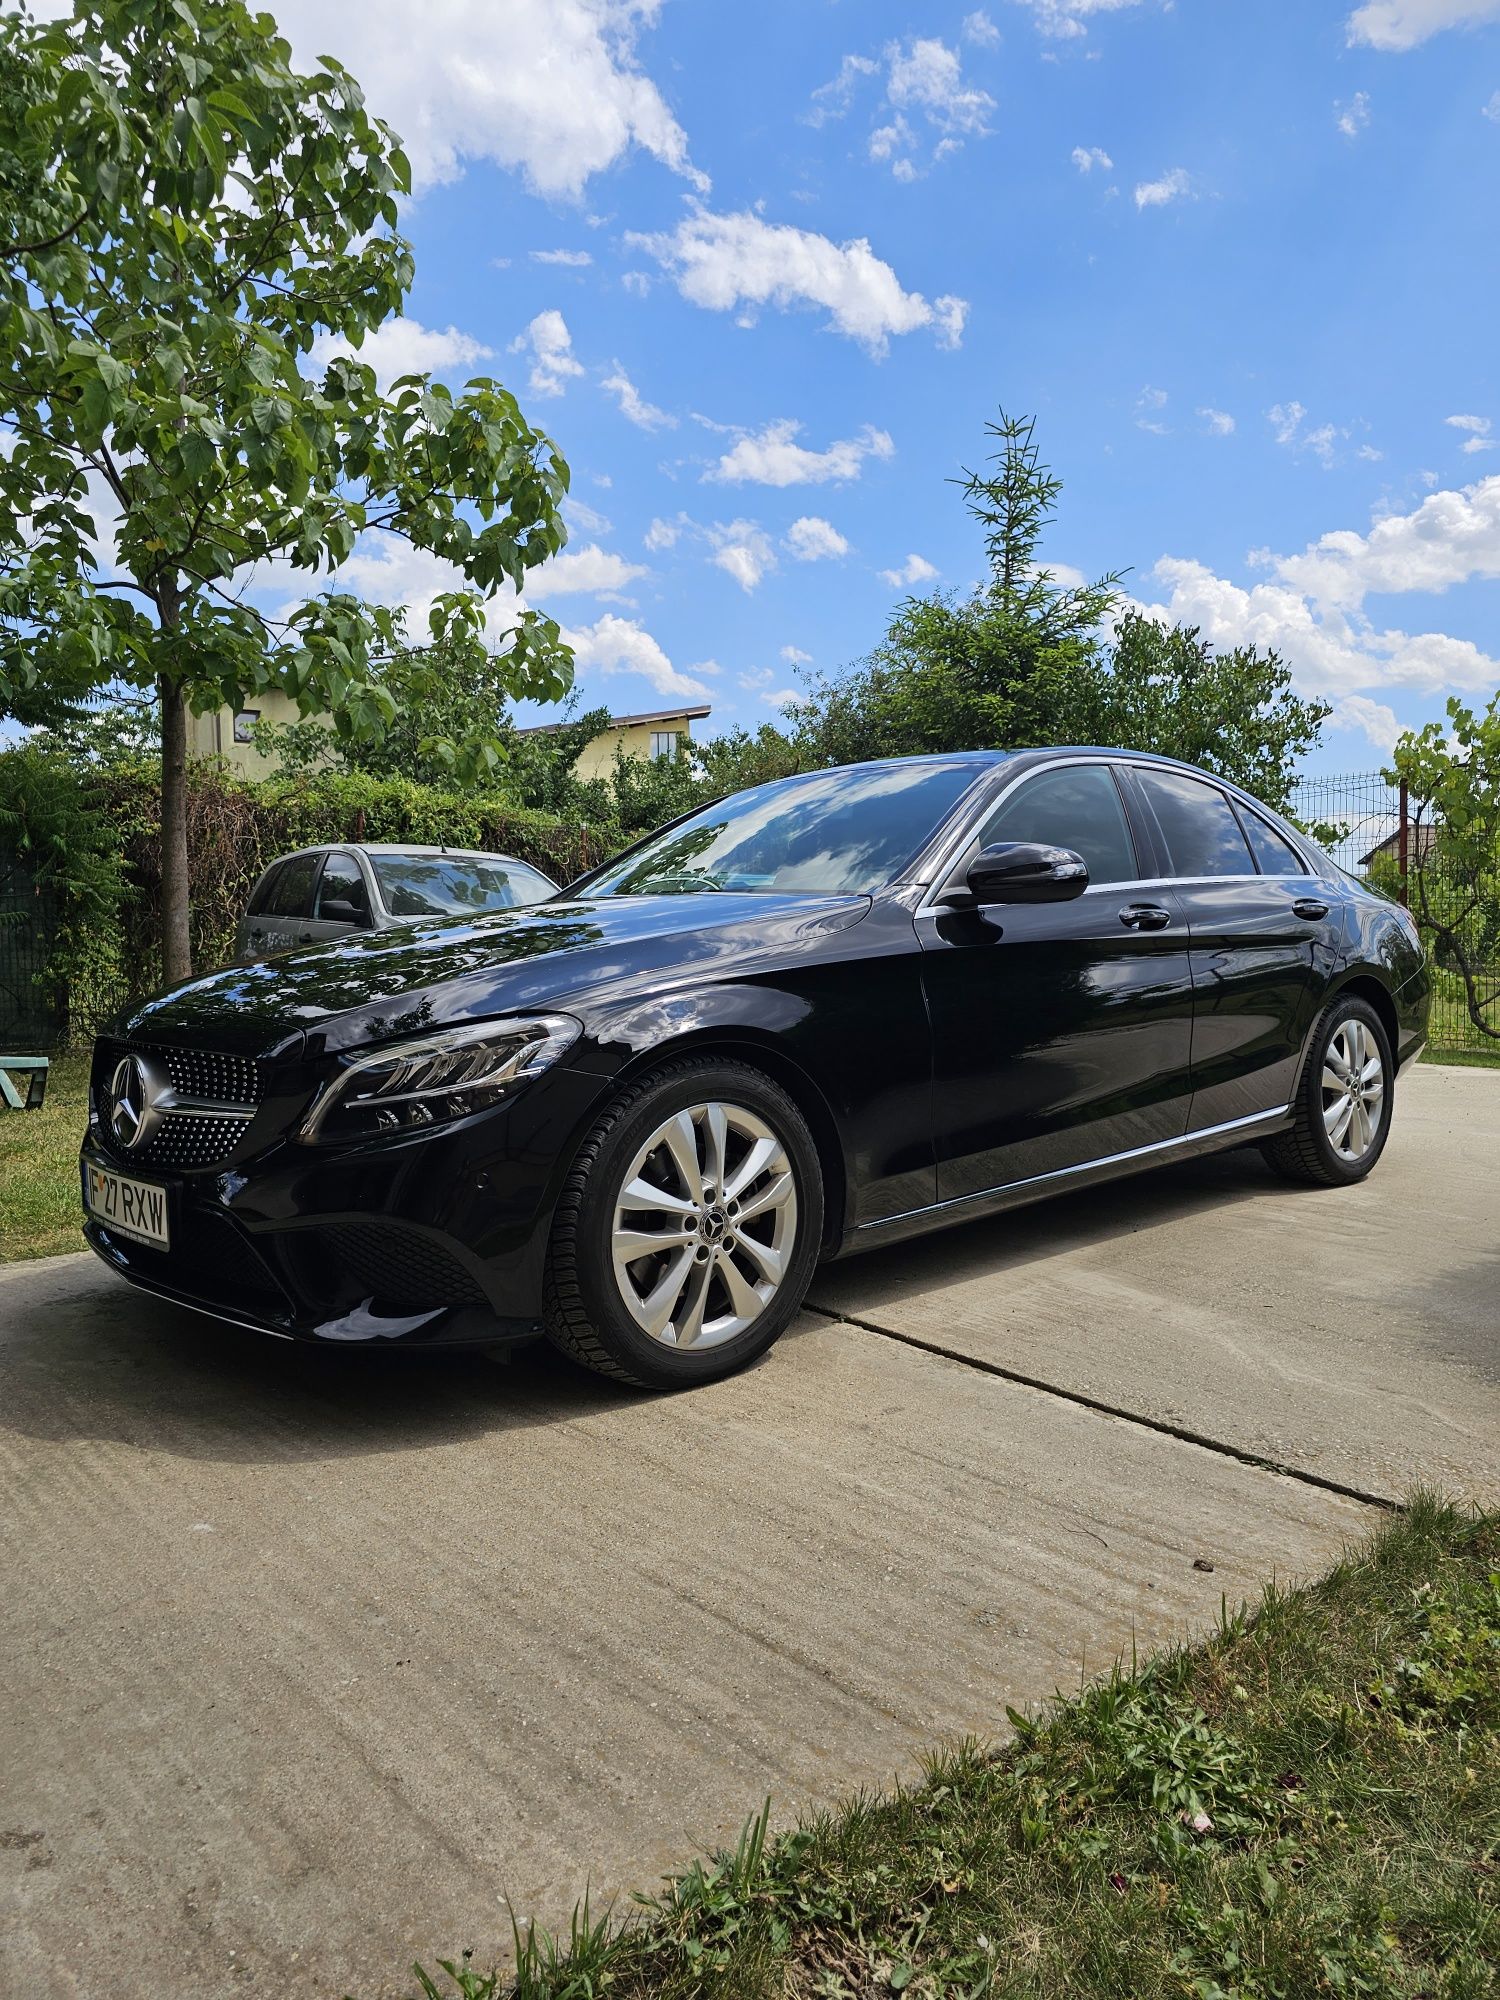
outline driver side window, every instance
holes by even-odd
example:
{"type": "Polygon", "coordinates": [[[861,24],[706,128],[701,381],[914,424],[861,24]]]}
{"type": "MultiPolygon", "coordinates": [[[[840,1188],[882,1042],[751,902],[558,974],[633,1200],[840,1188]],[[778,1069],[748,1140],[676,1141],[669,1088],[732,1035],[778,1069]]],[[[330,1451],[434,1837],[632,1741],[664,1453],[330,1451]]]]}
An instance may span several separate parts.
{"type": "Polygon", "coordinates": [[[1133,843],[1117,786],[1109,768],[1101,764],[1046,769],[1029,778],[1003,802],[982,828],[979,838],[981,848],[1003,842],[1037,842],[1072,850],[1087,863],[1090,885],[1132,881],[1140,876],[1133,843]]]}

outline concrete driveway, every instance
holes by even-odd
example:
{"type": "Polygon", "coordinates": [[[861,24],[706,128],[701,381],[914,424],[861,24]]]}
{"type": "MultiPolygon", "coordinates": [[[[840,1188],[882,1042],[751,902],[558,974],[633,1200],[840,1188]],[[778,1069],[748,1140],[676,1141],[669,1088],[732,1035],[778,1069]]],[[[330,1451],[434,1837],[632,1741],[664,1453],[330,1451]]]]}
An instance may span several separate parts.
{"type": "Polygon", "coordinates": [[[769,1791],[780,1814],[901,1773],[934,1736],[1001,1727],[1005,1704],[1037,1699],[1128,1648],[1197,1630],[1267,1577],[1316,1571],[1379,1518],[1378,1501],[1421,1479],[1491,1502],[1500,1499],[1500,1073],[1422,1069],[1404,1081],[1395,1139],[1371,1183],[1338,1195],[1284,1190],[1251,1154],[1193,1165],[824,1271],[804,1318],[761,1365],[733,1381],[677,1399],[625,1394],[537,1352],[514,1360],[298,1353],[130,1295],[83,1256],[0,1272],[0,1548],[6,1612],[0,1631],[0,1990],[111,1999],[408,1993],[410,1958],[506,1944],[507,1904],[556,1922],[578,1894],[646,1887],[697,1844],[724,1839],[769,1791]]]}

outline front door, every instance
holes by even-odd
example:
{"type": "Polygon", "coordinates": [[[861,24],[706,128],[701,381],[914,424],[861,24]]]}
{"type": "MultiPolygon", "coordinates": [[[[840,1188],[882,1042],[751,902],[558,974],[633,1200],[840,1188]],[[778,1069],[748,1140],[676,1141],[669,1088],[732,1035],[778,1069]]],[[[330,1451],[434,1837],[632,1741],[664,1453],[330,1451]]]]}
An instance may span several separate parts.
{"type": "Polygon", "coordinates": [[[955,872],[957,880],[978,848],[1002,841],[1036,841],[1075,850],[1088,864],[1091,885],[1076,901],[992,906],[979,910],[929,908],[917,917],[933,1042],[933,1113],[939,1201],[957,1199],[1183,1136],[1189,1112],[1192,991],[1185,923],[1172,890],[1136,883],[1146,874],[1110,764],[1095,762],[1046,767],[1023,780],[995,809],[955,872]]]}

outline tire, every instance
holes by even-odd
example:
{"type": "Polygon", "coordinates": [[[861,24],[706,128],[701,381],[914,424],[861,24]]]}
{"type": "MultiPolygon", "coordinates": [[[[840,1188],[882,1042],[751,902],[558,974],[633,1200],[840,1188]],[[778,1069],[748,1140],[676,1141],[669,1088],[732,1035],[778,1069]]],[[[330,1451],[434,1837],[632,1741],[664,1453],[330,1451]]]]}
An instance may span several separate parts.
{"type": "Polygon", "coordinates": [[[1387,1033],[1373,1007],[1357,997],[1335,998],[1316,1025],[1297,1095],[1294,1127],[1263,1143],[1262,1152],[1275,1171],[1288,1180],[1310,1185],[1337,1186],[1356,1184],[1370,1173],[1384,1149],[1392,1119],[1395,1071],[1387,1033]],[[1351,1093],[1346,1079],[1358,1070],[1362,1086],[1351,1093]]]}
{"type": "Polygon", "coordinates": [[[607,1107],[578,1152],[552,1222],[545,1284],[544,1325],[550,1341],[573,1361],[635,1387],[680,1388],[710,1381],[744,1367],[774,1344],[802,1303],[820,1250],[824,1195],[817,1152],[806,1122],[791,1097],[763,1073],[739,1062],[707,1056],[671,1062],[627,1088],[607,1107]],[[661,1235],[661,1251],[644,1239],[661,1235]]]}

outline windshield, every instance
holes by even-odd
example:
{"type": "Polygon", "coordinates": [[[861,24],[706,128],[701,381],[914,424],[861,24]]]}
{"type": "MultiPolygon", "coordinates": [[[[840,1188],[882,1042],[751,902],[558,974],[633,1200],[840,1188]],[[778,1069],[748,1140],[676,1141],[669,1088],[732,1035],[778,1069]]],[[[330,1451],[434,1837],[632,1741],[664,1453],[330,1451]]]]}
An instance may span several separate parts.
{"type": "Polygon", "coordinates": [[[602,873],[585,892],[597,896],[721,892],[868,894],[888,884],[923,847],[977,774],[973,765],[915,762],[865,766],[807,774],[735,794],[665,831],[602,873]]]}
{"type": "Polygon", "coordinates": [[[555,886],[536,871],[518,863],[474,857],[373,853],[370,857],[387,911],[398,917],[470,915],[535,903],[555,894],[555,886]]]}

